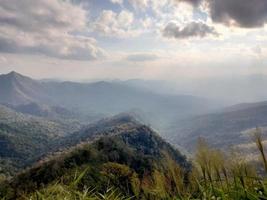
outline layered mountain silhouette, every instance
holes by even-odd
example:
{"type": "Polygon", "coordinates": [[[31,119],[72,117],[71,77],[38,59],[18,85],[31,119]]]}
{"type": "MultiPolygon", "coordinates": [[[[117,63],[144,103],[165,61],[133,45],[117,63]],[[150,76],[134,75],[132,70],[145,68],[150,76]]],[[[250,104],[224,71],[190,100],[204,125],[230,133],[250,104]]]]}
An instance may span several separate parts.
{"type": "Polygon", "coordinates": [[[257,126],[258,127],[263,129],[263,137],[266,138],[267,120],[267,102],[259,102],[255,103],[250,103],[240,104],[228,107],[214,113],[202,115],[184,120],[178,122],[172,126],[172,133],[177,132],[176,136],[172,134],[171,138],[175,140],[175,143],[179,144],[189,150],[193,150],[199,137],[207,138],[208,143],[215,147],[223,149],[229,149],[229,147],[242,147],[242,151],[245,153],[252,153],[251,149],[248,147],[253,146],[256,152],[256,146],[250,144],[254,143],[253,138],[253,132],[257,126]]]}
{"type": "MultiPolygon", "coordinates": [[[[236,145],[248,143],[250,138],[243,133],[258,126],[265,127],[266,123],[267,103],[263,102],[248,104],[241,104],[233,106],[220,110],[220,106],[209,100],[192,96],[182,95],[170,95],[157,93],[140,87],[132,86],[128,83],[118,81],[112,82],[79,83],[71,82],[38,81],[14,72],[4,75],[0,75],[0,102],[10,109],[18,113],[40,117],[52,121],[66,119],[70,120],[74,119],[86,125],[103,117],[108,117],[123,112],[128,112],[132,113],[144,122],[159,130],[162,135],[166,137],[176,145],[184,146],[188,150],[192,149],[195,144],[198,137],[204,137],[208,138],[210,143],[218,147],[227,148],[232,145],[236,145]],[[218,112],[213,112],[216,108],[218,112]]],[[[64,139],[70,141],[76,137],[76,140],[83,140],[81,133],[75,133],[72,139],[64,139]]]]}
{"type": "Polygon", "coordinates": [[[50,81],[41,82],[19,74],[15,72],[12,72],[8,74],[0,76],[0,103],[16,106],[19,109],[31,113],[35,112],[36,106],[31,105],[33,111],[29,110],[29,106],[25,106],[33,103],[41,105],[45,105],[61,107],[88,115],[100,114],[108,116],[114,115],[123,112],[131,112],[138,113],[143,119],[157,128],[164,126],[173,120],[174,120],[205,113],[219,107],[218,104],[206,99],[187,95],[171,95],[156,93],[149,90],[130,86],[130,85],[123,82],[104,82],[86,83],[64,82],[56,82],[50,81]]]}

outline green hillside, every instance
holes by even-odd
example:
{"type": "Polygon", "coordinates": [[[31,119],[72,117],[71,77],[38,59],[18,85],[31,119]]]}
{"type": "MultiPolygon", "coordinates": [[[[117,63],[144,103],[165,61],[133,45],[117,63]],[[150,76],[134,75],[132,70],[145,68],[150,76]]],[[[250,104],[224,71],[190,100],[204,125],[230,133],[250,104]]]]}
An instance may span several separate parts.
{"type": "Polygon", "coordinates": [[[21,197],[25,194],[30,194],[36,190],[56,183],[59,179],[66,184],[71,183],[75,176],[86,170],[84,175],[79,182],[78,188],[82,189],[85,186],[92,188],[100,192],[104,192],[107,188],[114,187],[121,193],[128,196],[138,196],[144,199],[152,199],[153,195],[161,195],[163,198],[177,193],[177,189],[175,186],[177,181],[186,181],[188,172],[191,168],[191,164],[177,151],[146,126],[140,125],[133,127],[129,127],[125,126],[123,132],[100,138],[93,143],[83,144],[68,152],[63,153],[45,162],[41,162],[36,166],[29,170],[19,175],[11,181],[10,186],[7,193],[13,197],[21,197]],[[158,187],[161,191],[157,192],[158,187]]]}
{"type": "Polygon", "coordinates": [[[50,150],[49,144],[56,140],[77,130],[81,127],[80,123],[73,121],[52,121],[44,118],[28,115],[22,114],[3,106],[0,106],[0,170],[0,174],[4,174],[5,176],[9,176],[14,174],[25,167],[29,166],[33,163],[42,155],[50,150]]]}
{"type": "Polygon", "coordinates": [[[0,193],[4,199],[32,200],[70,200],[74,199],[81,200],[127,200],[125,199],[160,200],[208,199],[239,200],[263,200],[267,198],[267,181],[265,177],[267,170],[267,165],[264,147],[260,128],[254,134],[254,141],[263,162],[261,161],[262,171],[257,171],[255,167],[255,163],[249,163],[236,152],[223,152],[208,145],[205,140],[199,139],[196,152],[192,164],[187,161],[178,151],[173,148],[150,129],[142,125],[134,127],[126,127],[123,133],[102,137],[90,143],[82,144],[71,150],[60,154],[52,158],[48,161],[41,162],[34,167],[20,174],[8,182],[2,182],[0,189],[0,193]]]}

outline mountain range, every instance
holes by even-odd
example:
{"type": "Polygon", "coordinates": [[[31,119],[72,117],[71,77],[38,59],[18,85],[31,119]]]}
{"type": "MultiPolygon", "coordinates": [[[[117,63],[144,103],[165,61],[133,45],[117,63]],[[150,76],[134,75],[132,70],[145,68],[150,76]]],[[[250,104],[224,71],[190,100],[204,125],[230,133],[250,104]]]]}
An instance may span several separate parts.
{"type": "Polygon", "coordinates": [[[193,152],[199,137],[204,138],[214,147],[226,150],[230,148],[236,148],[245,155],[256,159],[257,157],[253,155],[253,152],[257,152],[256,146],[254,145],[253,134],[256,128],[261,128],[263,133],[263,141],[267,139],[266,135],[267,125],[267,102],[259,102],[255,103],[245,103],[232,106],[225,108],[213,113],[197,116],[174,123],[171,129],[170,134],[171,141],[182,146],[188,150],[193,152]],[[172,134],[177,133],[179,134],[172,134]]]}
{"type": "MultiPolygon", "coordinates": [[[[96,121],[104,117],[108,117],[124,112],[130,113],[144,123],[150,125],[176,145],[178,144],[184,146],[189,149],[194,145],[197,137],[202,136],[209,137],[210,142],[216,144],[212,137],[220,136],[229,138],[229,142],[225,141],[225,145],[218,144],[218,146],[233,145],[246,141],[243,137],[239,138],[235,134],[260,126],[265,126],[265,110],[266,102],[242,104],[226,107],[216,102],[204,98],[186,95],[174,95],[164,94],[154,88],[152,89],[151,82],[138,80],[124,81],[112,81],[108,82],[102,81],[90,83],[84,83],[52,81],[41,81],[32,79],[15,72],[11,72],[10,74],[0,75],[0,103],[16,112],[29,115],[45,118],[51,120],[75,120],[85,125],[96,121]],[[236,142],[230,138],[232,137],[241,142],[236,142]],[[182,137],[183,145],[179,141],[182,137]],[[141,87],[146,84],[148,87],[141,87]]],[[[161,81],[157,81],[155,86],[165,85],[161,81]]]]}
{"type": "Polygon", "coordinates": [[[61,184],[69,185],[75,189],[74,193],[81,190],[85,187],[94,188],[97,192],[104,193],[107,188],[116,188],[121,194],[139,199],[173,199],[191,180],[194,170],[191,163],[180,151],[185,150],[191,157],[195,152],[196,144],[199,138],[205,138],[210,146],[224,151],[232,148],[237,149],[246,156],[250,156],[251,160],[255,160],[257,151],[252,139],[252,133],[257,126],[263,130],[263,144],[266,144],[267,120],[267,102],[245,103],[225,107],[216,101],[204,98],[187,95],[172,95],[158,91],[149,87],[141,88],[147,82],[133,81],[104,81],[88,83],[45,81],[35,80],[14,72],[0,76],[0,198],[11,199],[31,199],[35,193],[39,195],[41,190],[47,191],[55,187],[60,190],[61,184]]]}
{"type": "MultiPolygon", "coordinates": [[[[34,103],[41,105],[48,105],[54,107],[62,107],[66,109],[87,115],[94,115],[111,116],[123,112],[132,112],[139,116],[149,124],[163,131],[170,121],[209,112],[222,106],[221,104],[204,98],[187,95],[173,95],[163,94],[145,89],[135,87],[123,82],[105,82],[103,81],[91,83],[60,82],[50,81],[37,81],[12,71],[10,74],[0,75],[0,103],[10,105],[24,111],[28,109],[25,105],[34,103]]],[[[29,108],[36,110],[36,105],[35,108],[29,108]]]]}

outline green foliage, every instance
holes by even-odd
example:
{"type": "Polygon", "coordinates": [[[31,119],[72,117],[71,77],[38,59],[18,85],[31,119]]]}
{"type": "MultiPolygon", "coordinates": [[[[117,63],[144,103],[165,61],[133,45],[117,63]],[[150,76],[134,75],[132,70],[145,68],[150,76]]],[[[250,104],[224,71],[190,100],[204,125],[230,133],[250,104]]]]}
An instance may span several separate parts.
{"type": "Polygon", "coordinates": [[[266,182],[261,176],[257,175],[256,171],[252,165],[243,159],[237,153],[232,153],[228,155],[218,150],[210,148],[204,140],[200,139],[196,153],[196,161],[199,167],[200,176],[194,180],[198,183],[198,191],[193,195],[197,198],[204,199],[223,199],[227,200],[234,199],[267,199],[266,182]]]}
{"type": "Polygon", "coordinates": [[[121,189],[119,190],[124,192],[122,193],[128,194],[133,193],[133,195],[138,196],[139,194],[140,182],[137,173],[129,168],[128,166],[116,163],[108,162],[110,163],[106,163],[102,166],[102,170],[101,173],[107,178],[111,185],[111,186],[121,189]]]}
{"type": "Polygon", "coordinates": [[[256,131],[254,133],[254,139],[256,143],[258,149],[260,153],[263,163],[266,174],[267,172],[267,160],[264,149],[263,141],[262,137],[262,133],[261,129],[257,128],[256,127],[256,131]]]}
{"type": "MultiPolygon", "coordinates": [[[[148,128],[142,125],[140,126],[123,127],[124,133],[103,137],[90,144],[85,144],[61,155],[55,157],[49,161],[40,164],[12,179],[9,190],[13,190],[13,198],[17,198],[23,195],[38,191],[42,188],[60,182],[59,187],[71,186],[74,182],[80,192],[86,187],[93,188],[102,194],[106,191],[106,188],[116,188],[116,191],[126,196],[133,196],[145,199],[149,199],[159,197],[170,197],[174,195],[177,187],[174,183],[178,183],[178,178],[173,177],[180,167],[184,173],[190,170],[190,165],[182,155],[148,128]],[[166,178],[161,174],[169,174],[166,178]],[[72,181],[73,179],[78,180],[77,183],[72,181]],[[77,174],[83,174],[78,177],[77,174]]],[[[179,182],[182,183],[186,176],[183,174],[179,182]]]]}
{"type": "Polygon", "coordinates": [[[48,152],[55,147],[54,141],[78,129],[79,125],[75,122],[60,120],[62,121],[54,121],[39,117],[35,117],[30,115],[25,115],[14,111],[10,109],[0,105],[0,174],[2,173],[9,177],[10,177],[19,172],[26,167],[31,165],[48,152]]]}
{"type": "Polygon", "coordinates": [[[97,193],[94,189],[90,189],[85,187],[81,191],[78,187],[78,185],[84,176],[87,171],[87,168],[68,185],[60,183],[56,183],[52,185],[48,185],[48,186],[40,190],[36,191],[32,194],[28,196],[21,197],[21,199],[40,200],[60,200],[62,199],[67,200],[71,200],[75,199],[76,200],[128,200],[132,199],[123,195],[115,189],[111,188],[108,189],[102,193],[98,192],[97,193]]]}
{"type": "Polygon", "coordinates": [[[77,190],[65,185],[57,184],[50,186],[40,191],[37,191],[29,197],[27,196],[21,199],[40,200],[63,200],[61,199],[68,200],[74,200],[72,199],[79,200],[128,200],[132,199],[132,198],[124,196],[116,190],[111,188],[106,191],[102,193],[96,192],[93,190],[85,189],[82,191],[77,190]]]}
{"type": "MultiPolygon", "coordinates": [[[[200,199],[211,200],[215,199],[230,200],[246,200],[267,199],[267,181],[264,177],[264,175],[257,172],[252,164],[248,162],[235,152],[223,152],[208,145],[204,139],[200,139],[197,146],[193,166],[177,151],[148,128],[145,126],[133,126],[127,127],[124,123],[123,127],[109,129],[114,133],[110,136],[103,137],[89,144],[84,144],[37,166],[19,175],[10,182],[3,182],[0,188],[0,194],[7,199],[57,200],[61,199],[94,200],[126,200],[130,199],[147,200],[169,200],[200,199]]],[[[262,140],[259,134],[260,130],[256,130],[259,131],[255,135],[255,141],[265,167],[266,156],[262,140]]]]}

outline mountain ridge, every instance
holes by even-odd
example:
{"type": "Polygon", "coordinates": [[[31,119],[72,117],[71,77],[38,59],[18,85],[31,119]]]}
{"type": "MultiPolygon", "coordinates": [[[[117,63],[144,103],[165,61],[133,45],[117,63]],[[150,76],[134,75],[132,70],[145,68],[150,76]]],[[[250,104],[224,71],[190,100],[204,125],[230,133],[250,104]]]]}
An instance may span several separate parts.
{"type": "MultiPolygon", "coordinates": [[[[189,150],[193,151],[193,146],[196,145],[198,138],[201,137],[205,138],[211,145],[221,149],[225,150],[231,147],[245,146],[253,142],[252,137],[253,130],[258,127],[263,129],[263,139],[266,139],[267,121],[267,101],[251,103],[238,104],[225,108],[213,113],[202,115],[197,116],[180,121],[173,125],[172,133],[176,132],[179,134],[170,136],[171,140],[176,140],[174,141],[189,150]],[[184,142],[182,144],[179,140],[184,142]]],[[[252,153],[247,150],[243,149],[240,150],[248,153],[252,153]]],[[[256,152],[256,149],[252,150],[256,152]]]]}
{"type": "Polygon", "coordinates": [[[0,76],[0,84],[1,82],[0,93],[1,93],[0,100],[1,103],[8,103],[16,105],[19,104],[23,104],[33,102],[47,101],[48,102],[50,101],[48,96],[46,96],[45,92],[45,88],[43,88],[42,84],[37,81],[30,78],[22,75],[16,72],[13,71],[7,74],[1,75],[0,76]]]}
{"type": "Polygon", "coordinates": [[[156,93],[147,89],[136,88],[122,82],[112,82],[102,81],[91,83],[79,83],[67,81],[65,82],[45,82],[34,80],[28,77],[23,76],[15,72],[8,75],[0,75],[0,93],[4,95],[0,95],[0,103],[7,104],[14,104],[17,106],[33,103],[66,108],[69,110],[73,110],[86,115],[94,113],[98,115],[109,116],[124,112],[135,112],[142,116],[142,118],[163,133],[165,128],[171,121],[192,116],[199,114],[207,113],[222,106],[215,102],[204,98],[187,95],[172,95],[156,93]],[[10,77],[14,77],[20,81],[13,82],[10,77]],[[11,85],[12,87],[5,87],[5,85],[11,85]]]}
{"type": "MultiPolygon", "coordinates": [[[[128,175],[132,176],[133,174],[138,184],[134,186],[139,192],[133,188],[120,183],[115,187],[119,186],[120,190],[133,195],[139,195],[147,198],[154,192],[150,189],[153,185],[147,181],[151,179],[158,173],[169,173],[172,168],[179,167],[186,176],[187,172],[191,170],[191,165],[181,153],[164,140],[155,132],[148,127],[135,121],[129,116],[116,116],[113,121],[106,121],[103,123],[112,123],[115,127],[122,126],[122,131],[118,133],[114,133],[112,129],[105,130],[106,134],[90,142],[82,143],[74,148],[70,148],[68,151],[64,151],[60,154],[53,156],[49,159],[39,163],[31,168],[23,172],[13,179],[8,184],[8,191],[12,190],[17,197],[23,194],[27,194],[53,183],[61,177],[67,182],[70,178],[74,171],[79,171],[87,169],[86,175],[81,181],[88,186],[94,187],[98,190],[103,190],[107,186],[113,183],[107,179],[102,170],[108,165],[110,170],[113,167],[120,167],[113,169],[129,169],[133,172],[128,175]],[[133,126],[128,124],[132,122],[133,126]]],[[[170,185],[168,185],[169,181],[174,181],[172,176],[166,175],[161,184],[167,185],[171,192],[174,188],[170,185]]],[[[16,198],[13,196],[6,199],[16,198]]],[[[128,180],[133,180],[132,177],[128,180]]],[[[129,181],[131,183],[137,183],[129,181]]]]}

